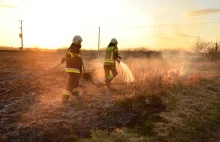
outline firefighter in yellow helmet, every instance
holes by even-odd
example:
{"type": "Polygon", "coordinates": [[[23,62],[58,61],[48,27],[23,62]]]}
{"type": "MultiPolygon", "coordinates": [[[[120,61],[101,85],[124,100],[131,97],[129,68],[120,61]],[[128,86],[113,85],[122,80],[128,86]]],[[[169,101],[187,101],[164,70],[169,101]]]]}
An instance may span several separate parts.
{"type": "Polygon", "coordinates": [[[107,48],[106,49],[104,63],[105,79],[104,84],[108,85],[118,74],[116,67],[115,61],[118,61],[120,64],[120,60],[118,60],[122,58],[118,55],[118,49],[117,45],[118,43],[116,39],[114,38],[112,38],[107,48]]]}
{"type": "Polygon", "coordinates": [[[78,92],[77,88],[79,84],[80,75],[82,72],[82,62],[80,50],[81,46],[82,39],[79,35],[75,35],[77,36],[74,36],[72,43],[68,49],[67,50],[65,57],[62,58],[61,63],[64,63],[66,60],[66,71],[69,75],[68,79],[66,83],[65,89],[63,91],[62,100],[63,102],[67,102],[69,100],[70,96],[76,96],[74,97],[78,98],[78,92]]]}

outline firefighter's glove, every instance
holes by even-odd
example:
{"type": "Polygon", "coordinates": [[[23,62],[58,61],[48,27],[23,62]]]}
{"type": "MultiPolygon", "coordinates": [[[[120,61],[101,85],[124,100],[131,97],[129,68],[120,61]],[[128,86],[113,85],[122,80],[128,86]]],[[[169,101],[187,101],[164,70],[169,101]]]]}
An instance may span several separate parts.
{"type": "Polygon", "coordinates": [[[116,60],[117,61],[120,65],[120,60],[116,60]]]}
{"type": "Polygon", "coordinates": [[[61,60],[62,65],[66,60],[66,57],[63,57],[61,60]]]}
{"type": "Polygon", "coordinates": [[[119,59],[122,59],[121,56],[118,56],[119,59]]]}
{"type": "Polygon", "coordinates": [[[65,56],[66,59],[71,59],[71,54],[66,54],[66,58],[65,56]]]}

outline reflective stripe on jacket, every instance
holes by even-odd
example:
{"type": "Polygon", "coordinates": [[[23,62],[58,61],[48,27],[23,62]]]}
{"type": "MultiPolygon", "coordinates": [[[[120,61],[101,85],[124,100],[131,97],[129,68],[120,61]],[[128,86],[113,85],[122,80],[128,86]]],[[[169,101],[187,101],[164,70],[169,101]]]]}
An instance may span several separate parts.
{"type": "Polygon", "coordinates": [[[75,73],[80,73],[80,70],[76,68],[66,68],[66,72],[75,73]]]}
{"type": "Polygon", "coordinates": [[[118,50],[117,46],[111,46],[106,48],[106,52],[105,56],[104,65],[109,66],[114,66],[115,64],[115,60],[114,62],[115,58],[115,54],[118,54],[118,50]]]}
{"type": "Polygon", "coordinates": [[[75,56],[82,58],[80,57],[82,57],[80,53],[78,54],[74,54],[70,51],[72,50],[68,50],[67,55],[70,59],[74,57],[75,56]]]}
{"type": "Polygon", "coordinates": [[[82,57],[79,49],[81,48],[76,44],[72,43],[68,50],[67,49],[66,56],[66,72],[75,73],[81,73],[82,71],[82,60],[81,56],[82,57]]]}

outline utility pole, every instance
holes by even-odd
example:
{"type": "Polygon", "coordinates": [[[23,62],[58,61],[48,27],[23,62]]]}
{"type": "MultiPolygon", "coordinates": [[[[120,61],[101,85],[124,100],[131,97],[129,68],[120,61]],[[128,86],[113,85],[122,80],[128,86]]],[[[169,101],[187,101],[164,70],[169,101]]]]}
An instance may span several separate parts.
{"type": "Polygon", "coordinates": [[[98,58],[99,56],[100,44],[100,26],[99,26],[98,39],[98,58]]]}
{"type": "Polygon", "coordinates": [[[22,53],[23,51],[23,29],[22,22],[24,21],[20,20],[17,20],[19,21],[21,25],[20,29],[21,29],[19,36],[20,39],[21,37],[21,47],[19,48],[22,53]]]}
{"type": "Polygon", "coordinates": [[[218,48],[219,44],[218,46],[218,40],[220,37],[220,35],[216,40],[216,54],[219,50],[218,48]]]}

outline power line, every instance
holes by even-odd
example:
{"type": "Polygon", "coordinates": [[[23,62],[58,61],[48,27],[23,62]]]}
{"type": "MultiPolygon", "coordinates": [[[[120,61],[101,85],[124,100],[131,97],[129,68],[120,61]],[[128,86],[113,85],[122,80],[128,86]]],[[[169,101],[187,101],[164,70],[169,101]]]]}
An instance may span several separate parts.
{"type": "Polygon", "coordinates": [[[207,22],[193,23],[179,24],[168,24],[156,25],[152,25],[138,26],[104,26],[101,28],[142,28],[157,27],[167,27],[182,26],[190,26],[194,25],[209,24],[220,23],[220,21],[209,21],[211,22],[207,22]]]}

